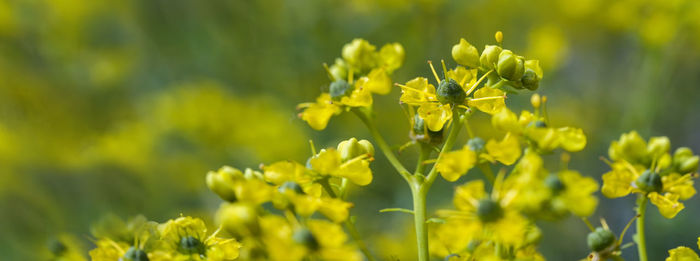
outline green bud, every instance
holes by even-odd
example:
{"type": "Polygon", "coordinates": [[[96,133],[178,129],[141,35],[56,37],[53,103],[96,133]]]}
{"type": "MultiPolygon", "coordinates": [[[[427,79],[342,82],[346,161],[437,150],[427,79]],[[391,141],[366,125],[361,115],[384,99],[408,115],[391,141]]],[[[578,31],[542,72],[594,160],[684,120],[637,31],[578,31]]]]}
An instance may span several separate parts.
{"type": "Polygon", "coordinates": [[[234,180],[243,176],[242,172],[239,170],[228,166],[224,166],[217,171],[216,172],[212,171],[208,172],[206,176],[206,183],[209,189],[219,196],[223,200],[231,202],[237,201],[234,189],[234,180]]]}
{"type": "Polygon", "coordinates": [[[639,189],[647,193],[652,192],[661,192],[663,188],[663,184],[662,181],[661,176],[656,173],[649,170],[645,170],[639,177],[635,182],[635,183],[639,189]]]}
{"type": "Polygon", "coordinates": [[[307,229],[303,228],[302,228],[295,230],[292,237],[295,242],[304,246],[313,251],[318,250],[320,246],[319,243],[312,233],[307,229]]]}
{"type": "Polygon", "coordinates": [[[486,45],[480,57],[480,62],[481,66],[487,69],[495,69],[498,61],[500,53],[504,50],[499,46],[495,45],[486,45]]]}
{"type": "Polygon", "coordinates": [[[192,236],[185,236],[180,238],[180,241],[178,245],[178,251],[183,254],[189,255],[193,254],[197,254],[201,255],[205,253],[206,251],[206,246],[198,239],[192,236]]]}
{"type": "Polygon", "coordinates": [[[287,191],[293,191],[298,194],[304,194],[304,192],[301,186],[298,184],[292,181],[287,181],[278,187],[278,191],[281,193],[285,193],[287,191]]]}
{"type": "Polygon", "coordinates": [[[369,141],[365,140],[361,140],[359,141],[355,138],[350,138],[350,139],[343,141],[338,144],[337,149],[341,155],[341,160],[344,162],[354,158],[365,154],[371,157],[374,155],[374,147],[369,141]]]}
{"type": "Polygon", "coordinates": [[[550,174],[544,181],[546,186],[555,194],[557,194],[566,189],[566,186],[556,174],[550,174]]]}
{"type": "Polygon", "coordinates": [[[350,95],[352,91],[352,86],[346,81],[342,79],[336,79],[335,81],[330,84],[329,91],[332,100],[337,101],[339,101],[342,97],[350,95]]]}
{"type": "Polygon", "coordinates": [[[334,64],[330,66],[329,70],[334,79],[347,79],[347,66],[343,60],[339,58],[337,58],[334,64]]]}
{"type": "Polygon", "coordinates": [[[647,153],[649,153],[652,158],[657,158],[664,154],[669,152],[670,150],[670,142],[669,138],[664,136],[665,137],[654,137],[650,138],[650,139],[647,146],[647,153]]]}
{"type": "Polygon", "coordinates": [[[477,153],[481,153],[484,151],[485,145],[485,141],[482,139],[478,137],[471,138],[473,139],[468,140],[467,145],[471,150],[477,153]]]}
{"type": "Polygon", "coordinates": [[[479,54],[477,49],[463,38],[461,38],[459,43],[453,46],[452,51],[452,56],[455,61],[461,65],[466,66],[472,68],[477,68],[479,65],[479,54]]]}
{"type": "Polygon", "coordinates": [[[538,89],[539,85],[539,80],[540,80],[537,75],[536,72],[530,69],[526,69],[524,74],[522,78],[521,79],[522,85],[526,88],[533,91],[538,89]]]}
{"type": "Polygon", "coordinates": [[[515,55],[512,51],[508,50],[503,50],[499,55],[497,66],[497,73],[503,78],[511,81],[515,81],[519,80],[523,77],[524,71],[524,59],[515,55]]]}
{"type": "Polygon", "coordinates": [[[480,220],[485,223],[492,222],[499,220],[503,215],[503,210],[499,203],[491,199],[483,199],[479,200],[477,210],[477,215],[480,220]]]}
{"type": "Polygon", "coordinates": [[[679,172],[683,173],[683,174],[687,173],[696,172],[698,169],[698,165],[700,158],[700,157],[696,156],[692,156],[692,157],[687,158],[682,162],[681,163],[678,168],[679,172]]]}
{"type": "Polygon", "coordinates": [[[592,232],[588,234],[587,238],[587,242],[588,246],[592,251],[599,252],[614,246],[616,239],[615,235],[609,230],[605,229],[601,227],[598,227],[592,232]]]}
{"type": "Polygon", "coordinates": [[[133,246],[132,245],[126,252],[123,257],[118,260],[123,261],[150,261],[146,252],[140,249],[133,246]]]}
{"type": "Polygon", "coordinates": [[[441,81],[437,89],[437,93],[436,93],[438,101],[443,104],[462,104],[466,98],[466,93],[458,83],[454,79],[445,80],[441,81]]]}

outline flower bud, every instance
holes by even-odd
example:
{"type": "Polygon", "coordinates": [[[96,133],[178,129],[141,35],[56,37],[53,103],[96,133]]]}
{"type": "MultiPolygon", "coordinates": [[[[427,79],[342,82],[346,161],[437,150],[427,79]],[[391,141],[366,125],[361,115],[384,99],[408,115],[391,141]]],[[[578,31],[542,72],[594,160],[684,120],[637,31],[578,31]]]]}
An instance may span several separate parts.
{"type": "Polygon", "coordinates": [[[313,251],[318,250],[320,246],[319,243],[312,233],[307,229],[303,228],[298,228],[300,229],[295,230],[292,237],[294,241],[295,242],[304,246],[313,251]]]}
{"type": "Polygon", "coordinates": [[[437,89],[437,93],[436,93],[438,101],[443,104],[462,104],[466,98],[466,93],[458,83],[454,79],[445,80],[441,81],[437,89]]]}
{"type": "Polygon", "coordinates": [[[228,232],[240,237],[254,235],[259,232],[258,215],[257,211],[253,205],[242,203],[222,203],[216,213],[215,218],[216,222],[222,226],[228,232]]]}
{"type": "Polygon", "coordinates": [[[123,257],[118,260],[123,261],[150,261],[146,252],[140,249],[133,246],[132,245],[126,252],[123,257]]]}
{"type": "Polygon", "coordinates": [[[352,92],[352,86],[346,81],[342,79],[336,79],[335,81],[330,84],[329,91],[332,100],[337,101],[339,101],[342,97],[350,95],[352,92]]]}
{"type": "Polygon", "coordinates": [[[694,172],[698,170],[698,162],[700,159],[698,156],[694,156],[692,150],[686,147],[680,147],[674,152],[673,159],[673,164],[676,169],[682,174],[687,173],[694,172]]]}
{"type": "Polygon", "coordinates": [[[495,45],[486,45],[480,57],[480,62],[481,66],[487,69],[494,69],[498,61],[500,53],[504,50],[499,46],[495,45]]]}
{"type": "Polygon", "coordinates": [[[523,76],[524,72],[524,62],[523,58],[519,57],[509,50],[504,50],[498,55],[497,72],[502,78],[512,81],[520,80],[523,76]]]}
{"type": "Polygon", "coordinates": [[[451,53],[453,58],[458,64],[472,68],[477,68],[479,65],[479,54],[477,49],[463,38],[461,38],[459,43],[453,46],[451,53]]]}
{"type": "Polygon", "coordinates": [[[647,153],[649,153],[652,158],[657,158],[664,154],[669,152],[670,150],[670,141],[668,137],[652,137],[649,141],[649,142],[647,146],[647,153]]]}
{"type": "Polygon", "coordinates": [[[695,172],[698,170],[698,166],[700,158],[700,157],[696,156],[693,156],[688,158],[682,162],[681,163],[678,168],[679,172],[684,173],[688,173],[695,172]]]}
{"type": "Polygon", "coordinates": [[[663,188],[663,184],[662,181],[661,176],[654,172],[649,170],[646,170],[639,176],[635,182],[636,186],[641,190],[647,193],[654,192],[661,192],[663,188]]]}
{"type": "Polygon", "coordinates": [[[339,58],[337,58],[334,64],[330,66],[329,70],[334,79],[346,79],[347,77],[347,66],[343,60],[339,58]]]}
{"type": "Polygon", "coordinates": [[[480,220],[485,223],[492,222],[499,220],[503,215],[503,210],[499,203],[500,202],[495,201],[491,199],[483,199],[478,201],[477,211],[477,215],[480,220]]]}
{"type": "Polygon", "coordinates": [[[376,47],[367,41],[363,39],[354,39],[353,41],[345,45],[342,50],[342,56],[345,61],[353,68],[361,72],[375,66],[376,62],[377,54],[375,51],[376,47]]]}
{"type": "Polygon", "coordinates": [[[485,146],[485,141],[482,139],[478,137],[475,137],[469,140],[468,139],[467,145],[470,149],[471,150],[478,154],[484,152],[485,146]]]}
{"type": "Polygon", "coordinates": [[[359,141],[355,138],[350,138],[350,139],[343,141],[338,144],[337,149],[340,153],[342,162],[344,162],[359,156],[363,155],[367,155],[371,158],[374,154],[374,147],[369,141],[365,140],[361,140],[359,141]]]}
{"type": "Polygon", "coordinates": [[[206,183],[209,189],[218,195],[222,199],[226,201],[232,202],[236,202],[236,197],[234,189],[234,180],[243,176],[242,172],[239,170],[228,166],[224,166],[217,171],[216,172],[212,171],[208,172],[206,176],[206,183]]]}
{"type": "Polygon", "coordinates": [[[521,80],[522,85],[526,88],[533,91],[538,89],[539,85],[539,79],[534,71],[530,69],[526,69],[521,80]]]}
{"type": "Polygon", "coordinates": [[[592,251],[599,252],[604,250],[615,246],[616,236],[609,230],[605,229],[601,227],[598,227],[592,232],[588,234],[587,238],[587,242],[588,246],[592,251]]]}
{"type": "Polygon", "coordinates": [[[541,96],[538,94],[536,93],[532,95],[530,101],[533,107],[537,109],[538,108],[540,107],[541,103],[541,96]]]}

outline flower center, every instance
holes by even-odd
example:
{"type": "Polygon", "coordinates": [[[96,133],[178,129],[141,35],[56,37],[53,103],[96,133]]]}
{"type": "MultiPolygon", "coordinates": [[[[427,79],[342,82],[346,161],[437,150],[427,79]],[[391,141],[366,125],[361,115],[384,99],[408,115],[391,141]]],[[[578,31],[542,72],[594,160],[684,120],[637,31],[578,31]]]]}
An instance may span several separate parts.
{"type": "Polygon", "coordinates": [[[478,218],[483,222],[487,223],[496,221],[500,219],[503,215],[503,210],[498,202],[491,199],[483,199],[478,202],[477,213],[478,218]]]}
{"type": "Polygon", "coordinates": [[[178,251],[184,254],[200,254],[200,255],[205,253],[205,247],[203,243],[199,240],[196,238],[192,236],[181,237],[180,241],[178,251]]]}

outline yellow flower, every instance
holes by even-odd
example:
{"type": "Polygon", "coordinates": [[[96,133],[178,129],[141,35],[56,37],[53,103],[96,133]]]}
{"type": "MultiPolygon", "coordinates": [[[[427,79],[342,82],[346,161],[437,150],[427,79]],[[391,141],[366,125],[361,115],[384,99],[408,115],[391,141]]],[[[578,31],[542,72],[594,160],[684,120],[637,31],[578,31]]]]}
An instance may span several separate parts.
{"type": "Polygon", "coordinates": [[[625,164],[621,163],[615,163],[611,166],[612,170],[606,173],[602,177],[603,181],[602,192],[606,197],[613,198],[622,197],[627,195],[632,192],[632,184],[638,177],[635,173],[630,170],[625,164]]]}
{"type": "Polygon", "coordinates": [[[317,249],[310,249],[313,255],[317,255],[322,260],[355,261],[359,261],[363,260],[363,256],[354,246],[347,244],[347,236],[341,226],[337,224],[322,220],[310,220],[306,223],[313,239],[318,244],[317,249]]]}
{"type": "Polygon", "coordinates": [[[487,87],[482,87],[474,92],[474,99],[469,100],[467,103],[469,107],[475,107],[481,111],[489,114],[493,114],[498,112],[505,107],[505,92],[501,90],[487,87]]]}
{"type": "Polygon", "coordinates": [[[669,250],[669,256],[664,260],[669,261],[700,261],[700,257],[691,249],[687,247],[681,247],[683,246],[673,249],[669,250]]]}
{"type": "Polygon", "coordinates": [[[678,194],[670,193],[666,193],[662,195],[656,192],[651,192],[648,196],[652,204],[656,205],[662,215],[666,218],[670,219],[674,217],[684,208],[684,204],[678,201],[679,197],[678,194]]]}
{"type": "Polygon", "coordinates": [[[472,151],[469,147],[465,145],[462,149],[445,153],[440,159],[437,163],[437,170],[442,176],[446,180],[451,182],[455,181],[464,174],[475,165],[476,161],[476,153],[472,151]]]}
{"type": "Polygon", "coordinates": [[[330,148],[328,149],[323,149],[309,161],[312,169],[313,170],[322,175],[327,175],[346,178],[357,185],[363,186],[372,182],[372,173],[369,167],[369,160],[367,159],[367,155],[361,155],[342,163],[340,154],[335,148],[330,148]]]}
{"type": "Polygon", "coordinates": [[[175,260],[232,260],[238,257],[241,244],[232,238],[225,239],[217,237],[218,230],[207,237],[207,229],[204,223],[201,219],[189,217],[181,217],[169,221],[161,225],[160,229],[164,247],[175,253],[175,260]]]}
{"type": "Polygon", "coordinates": [[[331,100],[330,94],[324,93],[317,98],[316,103],[305,103],[299,104],[297,108],[302,109],[303,107],[304,111],[298,115],[302,120],[306,121],[312,128],[317,130],[321,130],[325,129],[331,117],[338,114],[342,111],[340,107],[331,100]]]}
{"type": "Polygon", "coordinates": [[[287,221],[282,217],[274,215],[263,215],[259,220],[262,233],[261,238],[262,244],[266,251],[267,255],[266,259],[277,261],[295,261],[302,260],[305,254],[306,250],[303,246],[294,243],[293,236],[293,229],[287,221]]]}
{"type": "Polygon", "coordinates": [[[486,154],[481,154],[481,156],[490,161],[498,161],[506,165],[511,165],[516,162],[522,153],[519,141],[516,136],[508,132],[503,139],[504,140],[498,141],[491,139],[486,143],[486,154]]]}
{"type": "Polygon", "coordinates": [[[556,198],[558,198],[563,202],[567,209],[575,215],[582,217],[590,216],[595,211],[598,201],[598,199],[592,194],[598,190],[598,183],[592,178],[583,176],[578,172],[570,170],[566,170],[559,173],[558,177],[564,185],[562,190],[556,198]]]}

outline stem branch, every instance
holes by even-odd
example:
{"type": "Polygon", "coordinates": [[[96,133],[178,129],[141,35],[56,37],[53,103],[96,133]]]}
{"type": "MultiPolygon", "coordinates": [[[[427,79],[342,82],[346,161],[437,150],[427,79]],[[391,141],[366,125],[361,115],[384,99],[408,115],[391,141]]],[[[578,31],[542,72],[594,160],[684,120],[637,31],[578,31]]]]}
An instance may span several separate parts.
{"type": "Polygon", "coordinates": [[[637,210],[638,218],[636,223],[637,235],[637,239],[639,258],[640,261],[648,261],[647,255],[645,237],[645,229],[644,231],[645,223],[645,215],[647,203],[647,196],[642,194],[639,197],[637,204],[638,205],[637,210]]]}

